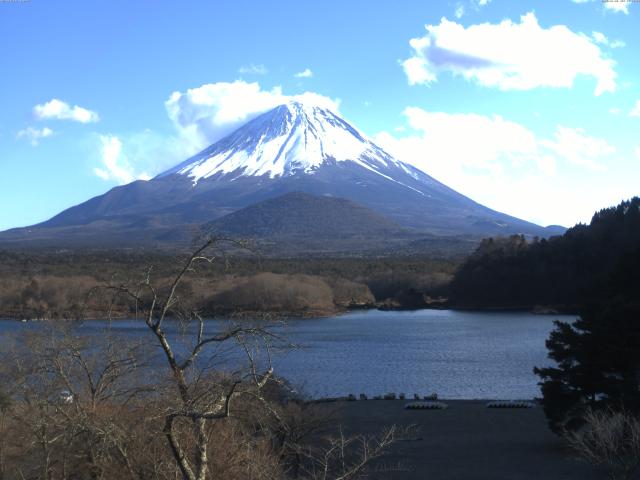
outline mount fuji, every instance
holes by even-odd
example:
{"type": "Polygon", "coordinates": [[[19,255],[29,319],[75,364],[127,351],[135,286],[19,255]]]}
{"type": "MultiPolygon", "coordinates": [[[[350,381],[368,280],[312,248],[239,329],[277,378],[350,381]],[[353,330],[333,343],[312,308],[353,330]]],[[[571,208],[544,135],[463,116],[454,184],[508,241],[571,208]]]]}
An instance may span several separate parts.
{"type": "MultiPolygon", "coordinates": [[[[260,222],[260,238],[278,237],[284,231],[304,239],[312,224],[343,225],[334,220],[339,217],[366,219],[354,223],[363,227],[359,232],[351,228],[347,233],[332,228],[327,231],[327,240],[345,235],[355,238],[370,239],[377,236],[376,245],[391,237],[414,241],[421,236],[465,236],[474,238],[519,233],[546,237],[564,231],[561,227],[542,227],[487,208],[444,185],[420,170],[393,157],[332,111],[313,104],[290,102],[264,113],[194,156],[148,181],[139,180],[112,190],[66,210],[39,225],[0,232],[0,245],[21,244],[40,246],[125,247],[137,246],[146,247],[177,245],[186,242],[194,232],[206,227],[240,234],[257,232],[251,222],[260,222]],[[271,232],[269,220],[280,226],[271,232]],[[283,230],[281,226],[289,220],[294,223],[283,230]],[[266,201],[268,208],[259,207],[266,201]],[[259,212],[269,212],[266,218],[259,212]]],[[[321,234],[313,228],[315,241],[321,234]]]]}

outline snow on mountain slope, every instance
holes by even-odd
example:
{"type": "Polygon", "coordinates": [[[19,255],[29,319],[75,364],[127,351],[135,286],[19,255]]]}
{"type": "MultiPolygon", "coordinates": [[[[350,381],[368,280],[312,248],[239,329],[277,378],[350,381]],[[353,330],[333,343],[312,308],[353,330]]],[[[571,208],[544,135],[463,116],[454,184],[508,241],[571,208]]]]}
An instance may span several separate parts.
{"type": "MultiPolygon", "coordinates": [[[[337,241],[357,227],[363,245],[349,244],[348,249],[377,248],[388,249],[411,241],[406,235],[490,236],[514,233],[547,236],[558,233],[490,209],[444,185],[424,172],[393,158],[335,113],[316,105],[292,102],[262,114],[196,155],[149,181],[137,181],[118,187],[66,210],[38,225],[0,233],[0,244],[55,246],[95,246],[99,245],[136,246],[188,242],[194,229],[204,226],[231,227],[247,232],[259,229],[268,237],[286,230],[295,238],[309,238],[310,225],[332,232],[337,241]],[[371,228],[382,223],[371,216],[377,215],[401,227],[402,231],[371,228]],[[339,209],[328,198],[351,202],[351,207],[339,209]],[[262,208],[271,205],[271,214],[262,208]],[[327,215],[325,208],[336,209],[327,215]],[[356,221],[359,211],[363,217],[356,221]]],[[[294,247],[301,251],[312,244],[304,244],[294,247]]]]}
{"type": "Polygon", "coordinates": [[[194,183],[218,174],[225,175],[231,174],[235,177],[266,175],[270,178],[299,174],[313,174],[324,164],[335,162],[351,161],[394,182],[386,170],[394,166],[417,179],[417,170],[395,159],[374,144],[352,126],[331,111],[314,105],[292,102],[280,106],[258,117],[233,133],[195,156],[159,176],[161,177],[176,173],[190,177],[194,183]]]}

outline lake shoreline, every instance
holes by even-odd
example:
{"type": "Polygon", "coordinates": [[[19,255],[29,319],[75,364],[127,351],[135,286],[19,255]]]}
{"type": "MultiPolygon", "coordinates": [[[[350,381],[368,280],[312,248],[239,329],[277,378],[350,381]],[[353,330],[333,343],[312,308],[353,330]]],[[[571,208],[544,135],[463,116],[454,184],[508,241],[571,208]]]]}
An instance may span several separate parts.
{"type": "MultiPolygon", "coordinates": [[[[356,312],[365,311],[396,312],[415,312],[425,310],[494,313],[530,313],[543,316],[552,315],[579,315],[579,309],[562,306],[504,306],[478,307],[445,303],[415,307],[390,306],[382,301],[370,306],[361,305],[348,307],[339,307],[334,310],[313,310],[296,312],[288,311],[242,311],[236,312],[230,311],[202,315],[207,320],[227,320],[248,321],[267,320],[280,321],[337,317],[356,312]]],[[[75,318],[62,316],[58,317],[30,318],[6,312],[0,315],[0,321],[36,322],[63,321],[98,321],[109,320],[113,321],[130,320],[133,318],[124,312],[119,312],[110,318],[106,318],[94,312],[90,315],[75,318]]]]}

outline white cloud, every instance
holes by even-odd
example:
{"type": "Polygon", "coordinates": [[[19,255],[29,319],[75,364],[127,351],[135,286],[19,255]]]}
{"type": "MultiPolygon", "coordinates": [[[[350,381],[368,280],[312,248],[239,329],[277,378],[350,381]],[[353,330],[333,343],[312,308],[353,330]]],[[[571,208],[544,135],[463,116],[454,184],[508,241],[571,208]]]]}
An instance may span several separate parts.
{"type": "Polygon", "coordinates": [[[262,64],[257,65],[252,63],[251,64],[242,66],[238,69],[238,73],[241,74],[266,75],[268,73],[268,69],[262,64]]]}
{"type": "Polygon", "coordinates": [[[294,77],[297,78],[309,78],[313,76],[313,72],[308,68],[306,68],[306,69],[302,71],[295,74],[294,77]]]}
{"type": "Polygon", "coordinates": [[[339,111],[339,101],[311,92],[291,96],[283,94],[281,87],[277,86],[270,90],[263,90],[257,82],[249,83],[239,80],[233,82],[222,82],[207,84],[181,92],[175,91],[165,103],[168,114],[178,131],[181,139],[194,151],[205,147],[220,139],[251,119],[277,106],[292,100],[314,103],[337,112],[339,111]]]}
{"type": "Polygon", "coordinates": [[[257,82],[250,83],[240,80],[231,83],[223,82],[202,85],[184,92],[174,91],[164,105],[176,131],[174,135],[160,134],[149,130],[127,135],[106,135],[100,137],[101,166],[93,171],[103,179],[126,183],[138,178],[145,179],[149,177],[145,172],[155,175],[164,171],[191,156],[257,116],[277,106],[292,100],[319,105],[339,113],[339,100],[308,91],[298,95],[285,95],[279,86],[269,90],[263,90],[257,82]]]}
{"type": "Polygon", "coordinates": [[[103,168],[94,168],[94,173],[105,181],[112,180],[120,184],[126,184],[138,179],[145,180],[151,179],[149,175],[145,173],[135,173],[133,168],[129,163],[127,158],[122,152],[122,143],[118,137],[113,135],[100,135],[101,149],[101,157],[103,168]]]}
{"type": "MultiPolygon", "coordinates": [[[[396,133],[382,132],[375,136],[375,141],[396,157],[413,165],[454,189],[490,207],[543,224],[558,223],[570,225],[575,221],[577,208],[570,198],[575,192],[569,188],[568,176],[592,176],[593,169],[603,169],[600,161],[616,149],[601,139],[590,137],[581,129],[558,126],[551,139],[542,138],[526,127],[497,115],[489,116],[471,113],[455,114],[440,112],[429,112],[413,106],[404,110],[408,130],[394,129],[396,133]]],[[[608,202],[599,198],[603,205],[588,204],[581,215],[590,215],[595,208],[600,208],[608,202]]]]}
{"type": "MultiPolygon", "coordinates": [[[[501,173],[511,164],[524,165],[538,169],[536,158],[538,151],[538,145],[536,137],[531,131],[519,124],[506,120],[498,115],[486,116],[472,113],[464,114],[452,114],[441,112],[429,112],[417,107],[408,107],[404,112],[408,125],[415,133],[398,139],[385,132],[374,137],[382,146],[400,158],[427,172],[448,185],[457,185],[459,189],[465,186],[459,184],[460,180],[481,172],[501,173]]],[[[543,168],[548,174],[553,172],[552,162],[544,161],[543,168]]]]}
{"type": "Polygon", "coordinates": [[[597,31],[592,32],[593,39],[596,43],[608,46],[612,48],[621,48],[626,46],[625,42],[621,40],[614,40],[612,41],[602,33],[597,31]]]}
{"type": "Polygon", "coordinates": [[[39,104],[34,107],[33,112],[37,119],[47,119],[70,120],[82,123],[90,123],[99,121],[99,115],[95,112],[76,105],[72,107],[65,102],[55,98],[43,104],[39,104]]]}
{"type": "Polygon", "coordinates": [[[447,71],[484,86],[498,88],[502,90],[527,90],[540,87],[571,88],[577,75],[586,75],[596,79],[595,95],[615,91],[617,74],[614,69],[615,61],[605,57],[595,41],[585,35],[574,32],[564,25],[557,25],[547,28],[540,27],[534,12],[522,16],[519,24],[507,19],[497,24],[484,23],[467,27],[442,17],[439,25],[426,25],[427,35],[409,40],[414,54],[402,63],[410,85],[430,83],[436,81],[439,74],[447,71]]]}
{"type": "Polygon", "coordinates": [[[608,112],[613,115],[618,115],[623,111],[618,107],[613,107],[609,109],[608,112]]]}
{"type": "Polygon", "coordinates": [[[418,52],[423,51],[423,47],[428,47],[428,43],[421,39],[416,38],[411,40],[410,44],[414,49],[417,55],[405,60],[402,64],[410,85],[422,84],[425,85],[437,81],[436,74],[433,72],[424,56],[417,54],[418,52]]]}
{"type": "Polygon", "coordinates": [[[46,127],[39,129],[31,127],[28,127],[24,129],[17,132],[17,137],[26,139],[30,142],[33,147],[39,144],[40,139],[52,136],[54,132],[50,128],[46,127]]]}
{"type": "Polygon", "coordinates": [[[571,128],[558,125],[553,140],[541,140],[541,144],[557,154],[561,158],[565,159],[574,164],[585,167],[592,170],[601,171],[607,168],[598,160],[614,153],[617,150],[604,139],[587,136],[583,128],[571,128]]]}
{"type": "Polygon", "coordinates": [[[640,117],[640,100],[637,100],[634,106],[629,113],[629,116],[636,117],[640,117]]]}
{"type": "MultiPolygon", "coordinates": [[[[489,4],[491,0],[467,0],[467,6],[474,11],[477,12],[483,7],[489,4]]],[[[456,3],[456,7],[454,11],[454,16],[458,19],[462,18],[467,12],[467,8],[465,8],[465,4],[461,1],[456,3]]]]}
{"type": "Polygon", "coordinates": [[[608,45],[609,42],[607,37],[602,33],[600,32],[595,31],[591,33],[596,43],[598,43],[608,45]]]}
{"type": "Polygon", "coordinates": [[[616,13],[620,13],[629,14],[628,7],[631,2],[630,0],[628,1],[610,0],[606,0],[602,2],[606,10],[610,10],[616,13]]]}
{"type": "Polygon", "coordinates": [[[601,4],[602,4],[605,11],[609,10],[615,13],[620,13],[629,14],[628,6],[632,3],[634,3],[634,0],[571,0],[575,3],[579,4],[588,3],[596,1],[601,4]]]}
{"type": "Polygon", "coordinates": [[[638,147],[635,147],[634,152],[637,158],[640,159],[640,146],[636,146],[638,147]]]}

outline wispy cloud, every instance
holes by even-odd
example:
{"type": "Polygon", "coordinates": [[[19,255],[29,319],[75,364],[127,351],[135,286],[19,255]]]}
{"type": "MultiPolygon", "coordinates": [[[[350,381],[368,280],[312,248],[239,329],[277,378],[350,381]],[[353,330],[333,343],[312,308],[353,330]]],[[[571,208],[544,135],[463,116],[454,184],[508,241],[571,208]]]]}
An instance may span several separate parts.
{"type": "Polygon", "coordinates": [[[633,0],[572,0],[572,2],[578,4],[582,4],[591,3],[596,1],[603,6],[604,11],[611,11],[615,13],[620,13],[629,14],[629,5],[635,1],[633,0]]]}
{"type": "Polygon", "coordinates": [[[629,113],[629,116],[634,117],[640,117],[640,100],[636,101],[636,102],[634,106],[629,113]]]}
{"type": "Polygon", "coordinates": [[[145,173],[135,173],[133,168],[129,163],[126,157],[122,152],[122,143],[118,137],[113,135],[100,135],[101,149],[101,157],[103,168],[94,168],[94,173],[99,177],[106,181],[113,180],[120,184],[126,184],[138,179],[143,180],[147,180],[151,177],[145,173]]]}
{"type": "MultiPolygon", "coordinates": [[[[384,132],[375,137],[378,142],[400,158],[433,175],[438,179],[454,186],[459,186],[459,180],[469,172],[487,171],[498,175],[505,167],[504,162],[510,163],[513,159],[520,165],[529,165],[537,169],[535,161],[538,154],[538,140],[533,132],[518,123],[507,120],[498,115],[489,116],[473,113],[458,113],[432,112],[416,107],[407,107],[403,113],[411,132],[398,137],[384,132]]],[[[553,170],[548,161],[544,168],[550,174],[553,170]]]]}
{"type": "Polygon", "coordinates": [[[579,166],[595,171],[601,171],[606,169],[605,165],[600,160],[616,152],[616,148],[603,139],[594,137],[588,136],[583,128],[574,128],[558,125],[553,139],[540,141],[541,145],[556,153],[559,157],[579,166]]]}
{"type": "Polygon", "coordinates": [[[629,7],[630,1],[604,0],[603,5],[606,10],[610,10],[616,13],[620,13],[629,14],[629,7]]]}
{"type": "Polygon", "coordinates": [[[261,64],[256,64],[250,63],[252,64],[241,66],[238,70],[239,75],[240,74],[261,75],[265,75],[269,72],[265,65],[261,64]]]}
{"type": "Polygon", "coordinates": [[[38,119],[42,120],[46,119],[69,120],[84,123],[91,123],[99,121],[99,115],[95,112],[85,108],[75,105],[72,107],[67,103],[58,99],[54,98],[53,99],[43,104],[36,105],[33,109],[34,116],[38,119]]]}
{"type": "MultiPolygon", "coordinates": [[[[504,199],[509,198],[509,214],[544,223],[572,224],[576,217],[575,203],[571,198],[577,193],[568,188],[567,175],[592,177],[591,170],[606,171],[606,162],[617,149],[604,140],[588,135],[585,130],[557,125],[554,133],[550,138],[541,137],[525,126],[498,115],[487,115],[472,113],[430,112],[416,106],[404,109],[406,125],[389,132],[381,132],[373,138],[377,143],[399,159],[411,164],[453,188],[492,208],[505,209],[504,199]],[[550,215],[540,216],[540,211],[554,212],[550,215]]],[[[590,215],[603,199],[591,198],[581,214],[590,215]]]]}
{"type": "Polygon", "coordinates": [[[313,72],[308,68],[306,68],[306,69],[302,71],[295,74],[294,77],[297,78],[309,78],[313,76],[313,72]]]}
{"type": "MultiPolygon", "coordinates": [[[[473,11],[477,12],[483,7],[489,4],[492,0],[467,0],[467,6],[473,11]]],[[[467,9],[462,1],[458,1],[456,4],[456,7],[454,11],[454,15],[457,19],[461,19],[467,12],[467,9]]]]}
{"type": "Polygon", "coordinates": [[[591,170],[605,170],[605,165],[601,163],[602,159],[616,152],[615,147],[603,139],[588,135],[583,128],[558,125],[552,138],[541,138],[521,124],[507,120],[499,115],[490,116],[473,113],[458,113],[432,112],[416,107],[407,107],[404,112],[408,124],[414,133],[398,137],[382,131],[376,138],[384,147],[423,170],[433,173],[436,177],[455,184],[462,171],[500,173],[510,165],[522,166],[529,165],[551,176],[555,171],[555,164],[561,160],[591,170]]]}
{"type": "Polygon", "coordinates": [[[596,43],[608,46],[612,48],[621,48],[626,46],[625,42],[621,40],[611,40],[602,33],[597,31],[592,32],[593,38],[596,43]]]}
{"type": "Polygon", "coordinates": [[[53,130],[47,127],[40,129],[30,127],[24,129],[17,132],[17,137],[26,139],[30,142],[32,146],[37,146],[40,140],[43,138],[49,137],[53,135],[53,130]]]}
{"type": "MultiPolygon", "coordinates": [[[[461,178],[483,172],[499,175],[510,168],[527,169],[554,176],[557,162],[564,161],[592,170],[601,170],[605,168],[599,161],[617,150],[605,140],[587,135],[583,128],[572,128],[558,125],[552,138],[540,138],[525,126],[496,115],[490,116],[472,113],[461,113],[429,112],[417,107],[408,107],[403,113],[413,133],[397,136],[383,131],[376,136],[376,141],[400,158],[433,175],[447,184],[458,185],[461,178]]],[[[396,129],[397,132],[405,132],[405,127],[396,129]]]]}

